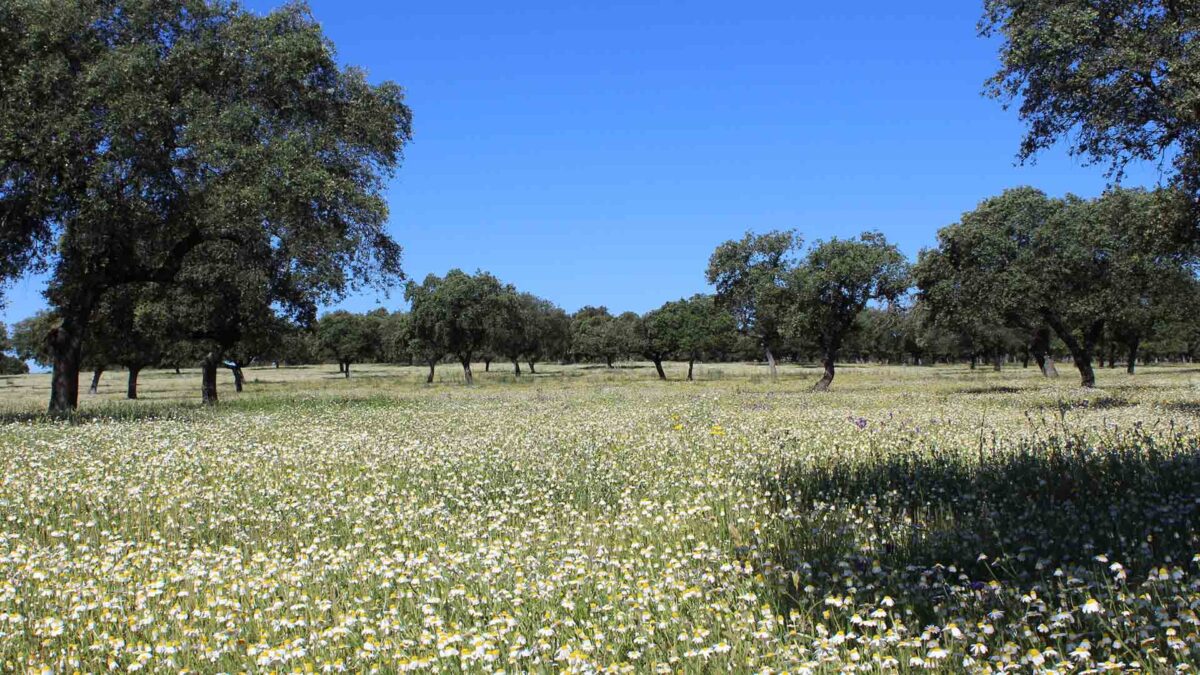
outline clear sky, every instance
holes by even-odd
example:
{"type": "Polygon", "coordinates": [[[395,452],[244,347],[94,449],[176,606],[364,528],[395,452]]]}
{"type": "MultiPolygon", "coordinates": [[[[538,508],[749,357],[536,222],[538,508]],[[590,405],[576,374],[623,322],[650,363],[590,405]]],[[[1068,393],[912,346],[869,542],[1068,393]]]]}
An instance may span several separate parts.
{"type": "MultiPolygon", "coordinates": [[[[342,62],[366,68],[372,81],[391,79],[405,87],[414,116],[415,138],[388,192],[392,233],[405,249],[405,271],[415,279],[455,267],[484,270],[572,310],[589,303],[640,312],[708,288],[702,274],[714,246],[749,230],[799,229],[808,241],[878,228],[911,256],[935,241],[935,232],[986,197],[1016,185],[1031,184],[1054,194],[1096,195],[1106,187],[1103,167],[1087,167],[1062,152],[1045,153],[1034,167],[1013,164],[1022,130],[1015,113],[982,96],[983,81],[996,69],[996,44],[976,36],[981,2],[961,0],[826,2],[526,2],[397,2],[393,0],[311,0],[312,11],[336,45],[342,62]]],[[[21,319],[42,306],[40,279],[29,279],[7,289],[6,321],[21,319]]],[[[341,305],[354,310],[403,306],[399,289],[388,300],[371,294],[350,298],[341,305]]],[[[1154,169],[1133,171],[1125,184],[1152,184],[1160,178],[1154,169]]],[[[268,12],[278,0],[249,0],[249,8],[268,12]]]]}

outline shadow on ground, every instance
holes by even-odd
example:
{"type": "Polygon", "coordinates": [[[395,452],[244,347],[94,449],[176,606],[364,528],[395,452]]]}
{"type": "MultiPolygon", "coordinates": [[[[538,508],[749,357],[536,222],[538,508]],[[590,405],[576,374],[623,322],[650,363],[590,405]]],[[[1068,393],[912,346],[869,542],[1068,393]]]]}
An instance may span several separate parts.
{"type": "Polygon", "coordinates": [[[946,612],[945,602],[962,603],[962,594],[979,596],[990,581],[1026,589],[1048,581],[1059,570],[1103,581],[1111,577],[1107,566],[1095,558],[1102,554],[1124,566],[1132,585],[1162,564],[1187,564],[1200,547],[1200,446],[1195,438],[1179,435],[1163,440],[1133,429],[1091,438],[1070,435],[1031,439],[1011,449],[980,448],[978,452],[913,451],[792,465],[761,479],[777,508],[781,527],[775,535],[771,564],[784,573],[780,602],[783,607],[805,596],[843,593],[850,582],[889,595],[928,621],[946,612]]]}

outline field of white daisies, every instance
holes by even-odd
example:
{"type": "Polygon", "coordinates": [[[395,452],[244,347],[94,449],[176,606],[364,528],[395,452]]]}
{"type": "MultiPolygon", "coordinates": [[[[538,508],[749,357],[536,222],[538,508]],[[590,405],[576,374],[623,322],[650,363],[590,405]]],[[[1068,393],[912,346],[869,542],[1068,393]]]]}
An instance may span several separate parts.
{"type": "Polygon", "coordinates": [[[0,667],[3,672],[770,672],[1005,672],[1190,671],[1200,655],[1200,368],[1151,368],[1133,377],[1105,370],[1096,391],[1075,390],[1070,373],[1052,383],[1018,367],[995,373],[955,368],[844,368],[830,394],[809,394],[813,371],[790,369],[775,383],[739,366],[700,368],[698,382],[655,382],[650,369],[549,368],[539,377],[482,374],[472,389],[457,384],[449,367],[433,387],[420,386],[420,370],[364,366],[347,382],[325,368],[250,371],[245,394],[226,393],[215,411],[197,406],[198,374],[147,374],[142,402],[118,402],[119,372],[71,423],[37,417],[45,375],[0,381],[0,667]]]}

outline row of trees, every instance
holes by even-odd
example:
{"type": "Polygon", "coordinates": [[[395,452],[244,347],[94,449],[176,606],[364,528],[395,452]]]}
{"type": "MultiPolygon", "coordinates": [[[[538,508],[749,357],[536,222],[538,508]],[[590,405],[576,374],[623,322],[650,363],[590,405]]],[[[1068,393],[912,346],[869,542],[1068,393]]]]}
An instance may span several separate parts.
{"type": "MultiPolygon", "coordinates": [[[[105,295],[81,351],[81,364],[93,369],[93,391],[106,367],[121,366],[128,371],[128,396],[136,399],[138,372],[152,365],[203,364],[202,398],[215,402],[215,369],[229,367],[240,391],[247,363],[334,361],[347,378],[354,362],[425,363],[432,383],[437,365],[448,359],[460,365],[467,383],[473,382],[472,363],[509,362],[517,376],[545,361],[593,361],[608,364],[631,357],[649,360],[663,380],[665,360],[686,360],[691,380],[695,361],[764,358],[775,375],[777,358],[819,361],[824,370],[814,389],[829,389],[841,358],[914,363],[990,359],[998,367],[1007,360],[1035,361],[1047,376],[1056,377],[1055,354],[1067,354],[1078,369],[1083,387],[1095,386],[1095,360],[1123,358],[1131,371],[1147,344],[1156,353],[1192,357],[1200,340],[1200,287],[1195,274],[1197,255],[1187,243],[1189,201],[1181,191],[1111,190],[1098,199],[1052,198],[1033,188],[1018,188],[987,200],[938,233],[938,247],[923,251],[914,266],[880,233],[817,242],[805,251],[796,232],[749,234],[718,246],[706,272],[717,293],[669,302],[645,314],[612,314],[604,307],[584,307],[571,316],[550,301],[519,291],[488,273],[455,270],[406,284],[409,312],[329,313],[314,323],[291,322],[274,313],[204,313],[208,306],[181,285],[105,295]]],[[[53,364],[55,355],[44,338],[62,321],[52,310],[15,325],[12,342],[18,358],[53,364]]],[[[239,304],[246,292],[235,285],[219,308],[262,307],[260,303],[239,304]]]]}
{"type": "Polygon", "coordinates": [[[771,367],[782,344],[818,353],[826,372],[814,388],[827,389],[834,376],[834,365],[849,340],[858,340],[857,352],[880,354],[880,342],[892,342],[892,353],[908,353],[916,359],[948,352],[971,357],[989,356],[999,363],[1014,354],[1032,356],[1048,377],[1058,376],[1052,356],[1055,346],[1069,354],[1085,387],[1095,386],[1094,361],[1106,350],[1112,363],[1114,350],[1121,349],[1131,370],[1144,343],[1172,339],[1181,353],[1193,354],[1198,292],[1191,200],[1185,192],[1176,189],[1154,191],[1114,189],[1091,201],[1076,197],[1052,198],[1033,188],[1018,188],[987,200],[938,233],[938,247],[923,251],[913,267],[877,233],[819,243],[798,263],[798,239],[791,233],[750,234],[719,246],[709,263],[708,278],[717,288],[717,300],[732,312],[743,332],[754,337],[771,367]],[[861,328],[873,329],[874,346],[854,334],[861,328]]]}

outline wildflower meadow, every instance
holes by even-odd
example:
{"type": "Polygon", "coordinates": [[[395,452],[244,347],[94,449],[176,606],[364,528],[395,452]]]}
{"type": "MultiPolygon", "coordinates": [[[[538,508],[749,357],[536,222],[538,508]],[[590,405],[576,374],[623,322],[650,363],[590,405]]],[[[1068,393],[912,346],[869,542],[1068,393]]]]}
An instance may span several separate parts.
{"type": "Polygon", "coordinates": [[[915,672],[1008,672],[1188,671],[1200,655],[1200,456],[1197,445],[1200,399],[1197,372],[1182,366],[1155,368],[1089,392],[1013,369],[1002,376],[959,368],[848,368],[838,392],[808,393],[815,372],[789,366],[775,382],[748,366],[702,369],[696,383],[652,381],[644,368],[549,367],[535,379],[486,374],[475,387],[417,385],[418,369],[376,366],[344,384],[329,368],[251,369],[246,393],[213,410],[175,404],[167,373],[154,373],[163,395],[125,405],[103,390],[71,421],[50,421],[22,412],[46,376],[8,379],[9,410],[0,436],[0,668],[7,672],[915,672]]]}

